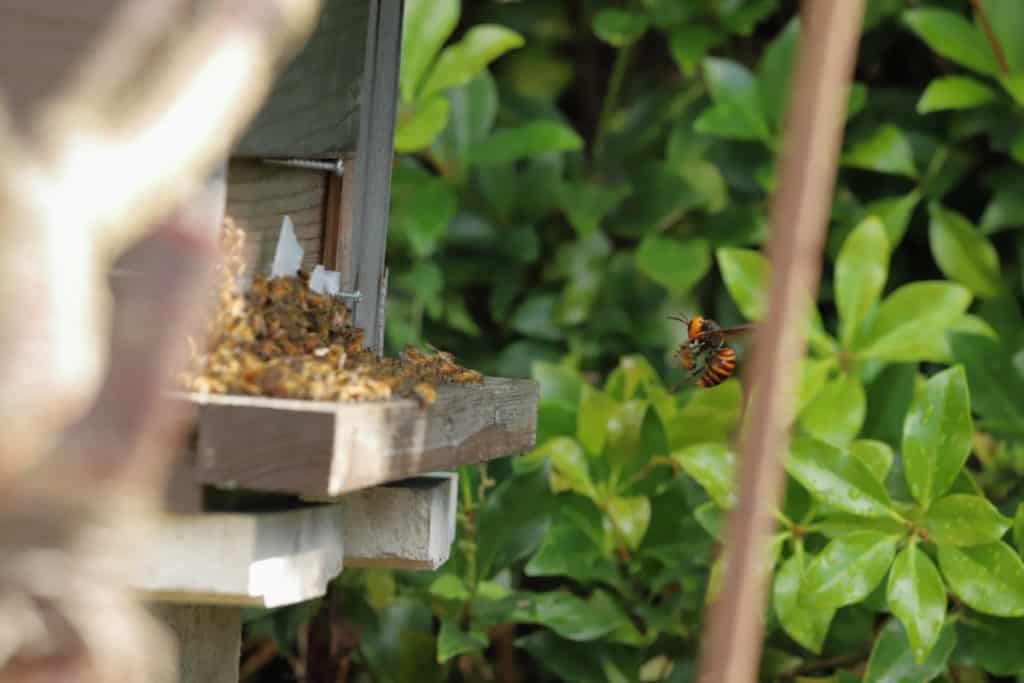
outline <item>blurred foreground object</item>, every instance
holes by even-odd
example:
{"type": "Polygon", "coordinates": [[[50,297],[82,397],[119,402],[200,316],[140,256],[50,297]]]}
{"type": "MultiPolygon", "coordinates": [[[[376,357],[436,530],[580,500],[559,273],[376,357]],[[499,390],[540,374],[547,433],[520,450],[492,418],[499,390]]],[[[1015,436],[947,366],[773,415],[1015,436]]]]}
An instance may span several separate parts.
{"type": "Polygon", "coordinates": [[[755,333],[749,376],[754,394],[744,427],[738,504],[729,517],[724,583],[715,602],[708,609],[698,681],[702,683],[751,683],[757,680],[763,643],[767,585],[770,574],[769,538],[775,523],[773,514],[783,491],[783,459],[788,449],[799,362],[806,350],[806,313],[818,288],[823,251],[845,121],[847,105],[864,12],[864,0],[833,2],[806,0],[801,4],[801,34],[798,58],[789,91],[784,144],[779,162],[780,183],[773,199],[772,228],[768,249],[772,264],[769,309],[755,333]]]}
{"type": "MultiPolygon", "coordinates": [[[[68,79],[57,90],[40,89],[38,100],[12,103],[0,80],[0,372],[0,426],[4,435],[0,465],[0,681],[175,681],[173,646],[121,586],[119,574],[133,542],[160,501],[168,467],[180,448],[189,416],[174,413],[163,393],[184,359],[181,339],[193,330],[215,259],[221,206],[198,193],[265,98],[275,72],[308,35],[320,5],[316,0],[142,0],[119,3],[100,35],[77,54],[68,79]],[[106,274],[121,256],[139,278],[120,286],[114,312],[106,274]]],[[[19,0],[0,8],[0,25],[15,31],[24,3],[19,0]]],[[[22,68],[46,70],[28,54],[22,68]]]]}

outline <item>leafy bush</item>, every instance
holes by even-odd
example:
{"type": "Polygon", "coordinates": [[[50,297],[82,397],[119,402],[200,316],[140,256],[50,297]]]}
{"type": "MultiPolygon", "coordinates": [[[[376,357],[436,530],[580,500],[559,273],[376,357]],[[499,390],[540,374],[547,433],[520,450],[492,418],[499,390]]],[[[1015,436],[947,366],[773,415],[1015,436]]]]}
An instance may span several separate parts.
{"type": "MultiPolygon", "coordinates": [[[[800,29],[791,4],[770,0],[508,3],[407,0],[390,239],[389,346],[433,342],[490,373],[534,377],[542,384],[537,448],[523,456],[461,471],[460,535],[453,558],[438,574],[348,570],[321,609],[352,642],[343,650],[353,681],[692,681],[704,608],[718,588],[723,519],[735,502],[733,446],[745,399],[740,380],[706,390],[671,390],[682,375],[670,356],[685,333],[668,315],[699,312],[726,324],[763,318],[768,264],[762,253],[787,87],[800,29]]],[[[766,681],[818,675],[845,681],[983,680],[1024,674],[1024,446],[1024,321],[1021,316],[1024,134],[1024,5],[1016,0],[981,0],[992,35],[965,0],[869,1],[816,307],[808,313],[809,349],[799,375],[785,501],[777,515],[763,673],[766,681]]],[[[294,632],[278,615],[255,615],[249,632],[275,635],[283,650],[295,649],[294,632]]]]}

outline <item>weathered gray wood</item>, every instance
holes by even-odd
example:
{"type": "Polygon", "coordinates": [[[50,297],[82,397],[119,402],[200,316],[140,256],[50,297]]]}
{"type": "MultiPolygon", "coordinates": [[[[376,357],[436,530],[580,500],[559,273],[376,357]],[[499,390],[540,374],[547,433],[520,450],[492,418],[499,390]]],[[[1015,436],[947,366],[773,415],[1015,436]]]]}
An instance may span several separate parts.
{"type": "Polygon", "coordinates": [[[241,640],[241,608],[235,607],[196,605],[178,605],[155,603],[150,609],[173,633],[178,643],[179,651],[179,680],[183,683],[238,683],[241,640]]]}
{"type": "Polygon", "coordinates": [[[370,0],[370,29],[367,37],[363,96],[358,147],[359,172],[353,180],[355,194],[352,208],[353,252],[356,256],[356,286],[363,298],[354,309],[354,323],[366,332],[371,348],[380,353],[383,348],[383,321],[381,317],[384,281],[385,254],[390,198],[394,129],[396,115],[403,7],[403,0],[370,0]]]}
{"type": "Polygon", "coordinates": [[[369,0],[325,0],[317,27],[304,48],[281,73],[266,104],[236,147],[236,156],[260,157],[336,158],[351,155],[355,150],[359,134],[361,110],[365,95],[363,82],[368,72],[364,69],[368,28],[372,14],[369,0]]]}
{"type": "Polygon", "coordinates": [[[428,475],[420,479],[389,486],[382,486],[346,495],[341,500],[345,510],[345,565],[351,567],[374,567],[435,570],[446,562],[455,539],[458,490],[458,474],[445,472],[428,475]]]}
{"type": "Polygon", "coordinates": [[[436,569],[448,559],[455,532],[457,474],[441,473],[398,484],[351,493],[329,505],[314,504],[280,512],[211,512],[165,516],[156,523],[139,546],[128,580],[131,586],[146,593],[148,599],[174,603],[279,606],[324,596],[328,582],[346,566],[371,566],[410,569],[436,569]]]}
{"type": "Polygon", "coordinates": [[[146,592],[151,599],[177,603],[276,606],[291,604],[323,595],[328,581],[340,573],[343,563],[343,506],[316,506],[279,513],[208,513],[192,515],[168,515],[155,525],[137,551],[131,582],[133,587],[146,592]]]}
{"type": "Polygon", "coordinates": [[[217,486],[292,493],[317,498],[334,496],[431,471],[448,470],[460,465],[525,452],[535,444],[538,383],[528,380],[489,378],[481,385],[446,385],[439,388],[437,401],[425,410],[411,399],[353,404],[233,396],[185,395],[199,405],[199,442],[195,476],[198,481],[217,486]]]}
{"type": "Polygon", "coordinates": [[[273,258],[283,218],[289,216],[295,226],[296,236],[304,250],[303,265],[310,269],[321,261],[327,191],[327,174],[319,171],[268,164],[259,161],[234,159],[230,163],[227,194],[227,212],[246,231],[247,243],[252,250],[249,256],[249,264],[259,272],[268,271],[273,258]]]}

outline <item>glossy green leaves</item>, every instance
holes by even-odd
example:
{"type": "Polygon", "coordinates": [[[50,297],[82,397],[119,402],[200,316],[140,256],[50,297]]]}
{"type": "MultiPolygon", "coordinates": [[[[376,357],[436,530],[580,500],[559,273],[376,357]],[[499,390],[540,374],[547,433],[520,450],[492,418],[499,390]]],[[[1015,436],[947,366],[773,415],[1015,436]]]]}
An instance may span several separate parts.
{"type": "Polygon", "coordinates": [[[845,240],[836,260],[834,280],[835,297],[840,319],[840,342],[846,347],[850,347],[857,332],[878,300],[887,279],[890,247],[885,227],[879,219],[870,217],[858,225],[845,240]]]}
{"type": "Polygon", "coordinates": [[[1003,541],[990,544],[964,548],[939,546],[938,557],[941,570],[954,593],[966,604],[980,612],[996,616],[1024,616],[1024,566],[1019,555],[1003,541]]]}
{"type": "Polygon", "coordinates": [[[902,16],[906,24],[936,53],[979,73],[990,75],[997,75],[999,68],[991,49],[980,28],[970,23],[963,15],[947,10],[930,7],[906,11],[902,16]]]}
{"type": "Polygon", "coordinates": [[[768,285],[769,265],[764,256],[758,251],[733,248],[723,248],[716,251],[717,262],[727,289],[741,312],[750,320],[761,320],[767,309],[766,293],[768,285]]]}
{"type": "Polygon", "coordinates": [[[938,497],[947,491],[957,478],[969,453],[972,427],[966,378],[962,367],[958,366],[937,374],[928,380],[924,390],[912,403],[904,423],[902,447],[906,479],[912,494],[925,509],[938,497]]]}
{"type": "Polygon", "coordinates": [[[900,287],[887,296],[878,307],[876,313],[859,338],[855,348],[857,357],[893,362],[943,361],[947,354],[945,332],[967,309],[972,299],[970,291],[965,287],[945,281],[918,281],[900,287]]]}
{"type": "Polygon", "coordinates": [[[937,641],[945,618],[947,600],[946,589],[938,570],[926,554],[912,542],[898,554],[890,570],[886,592],[887,603],[892,612],[904,625],[916,663],[922,663],[937,641]]]}
{"type": "Polygon", "coordinates": [[[929,541],[941,546],[967,547],[992,543],[1001,539],[1011,525],[1011,521],[1005,517],[986,499],[979,496],[963,494],[953,494],[940,499],[933,503],[920,523],[929,541]]]}
{"type": "Polygon", "coordinates": [[[983,105],[993,101],[997,98],[996,91],[976,79],[964,76],[948,76],[934,79],[928,85],[917,104],[917,113],[924,114],[936,111],[969,109],[983,105]]]}
{"type": "Polygon", "coordinates": [[[858,602],[867,597],[879,584],[892,564],[899,538],[878,531],[856,531],[832,540],[814,559],[808,567],[801,586],[804,602],[815,608],[836,608],[858,602]]]}
{"type": "Polygon", "coordinates": [[[903,626],[898,620],[892,619],[882,628],[871,652],[863,678],[863,683],[904,683],[924,681],[930,681],[946,671],[948,661],[956,645],[956,629],[954,624],[948,623],[942,627],[937,642],[923,662],[915,662],[914,651],[903,626]]]}
{"type": "Polygon", "coordinates": [[[934,204],[930,206],[929,241],[933,257],[945,275],[969,288],[978,297],[992,297],[998,295],[1002,287],[998,254],[987,238],[959,213],[934,204]]]}
{"type": "Polygon", "coordinates": [[[882,483],[863,462],[848,451],[808,437],[798,437],[793,440],[786,463],[786,471],[815,497],[838,510],[862,517],[880,517],[899,518],[898,514],[892,509],[888,493],[882,483]]]}
{"type": "Polygon", "coordinates": [[[672,458],[681,465],[684,471],[701,485],[712,499],[720,508],[729,509],[735,504],[736,496],[734,489],[736,462],[735,456],[725,445],[716,443],[707,443],[692,446],[673,453],[672,458]]]}
{"type": "Polygon", "coordinates": [[[801,600],[801,588],[804,576],[804,562],[802,553],[790,557],[777,569],[773,584],[773,600],[774,608],[781,624],[786,633],[802,646],[815,653],[820,653],[831,622],[835,614],[835,608],[818,608],[805,605],[801,600]]]}

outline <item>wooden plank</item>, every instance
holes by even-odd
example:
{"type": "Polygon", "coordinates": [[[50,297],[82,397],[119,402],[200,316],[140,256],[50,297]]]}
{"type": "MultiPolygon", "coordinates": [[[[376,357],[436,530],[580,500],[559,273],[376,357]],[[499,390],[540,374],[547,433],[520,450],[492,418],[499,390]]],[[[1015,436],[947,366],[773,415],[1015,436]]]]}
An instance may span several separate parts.
{"type": "Polygon", "coordinates": [[[259,161],[232,159],[228,172],[227,213],[246,231],[248,245],[253,250],[249,255],[249,264],[259,272],[269,272],[283,219],[287,214],[295,225],[296,235],[304,250],[303,265],[310,269],[321,261],[327,198],[327,173],[318,171],[263,163],[259,161]]]}
{"type": "Polygon", "coordinates": [[[356,256],[356,287],[363,297],[354,310],[354,323],[366,332],[368,344],[378,353],[382,353],[384,324],[382,317],[386,238],[389,213],[394,130],[398,93],[398,80],[403,8],[403,0],[371,0],[371,21],[366,46],[365,83],[358,146],[359,170],[355,177],[352,223],[355,234],[353,252],[356,256]]]}
{"type": "Polygon", "coordinates": [[[442,473],[412,481],[352,493],[329,505],[312,504],[280,512],[211,512],[182,515],[165,515],[144,538],[128,579],[130,585],[146,594],[147,599],[172,603],[274,606],[292,604],[325,595],[327,585],[346,565],[434,570],[447,561],[455,534],[457,474],[442,473]]]}
{"type": "Polygon", "coordinates": [[[356,148],[359,132],[365,73],[364,67],[370,12],[370,0],[325,0],[318,25],[302,50],[281,73],[266,103],[236,147],[235,155],[242,157],[337,158],[350,155],[356,148]]]}
{"type": "Polygon", "coordinates": [[[323,498],[422,474],[523,452],[534,446],[539,386],[535,381],[489,378],[481,385],[445,385],[438,389],[438,400],[424,411],[413,399],[353,404],[235,396],[185,395],[199,405],[199,440],[195,479],[210,485],[299,494],[304,497],[323,498]]]}
{"type": "Polygon", "coordinates": [[[435,570],[446,562],[455,539],[458,491],[458,474],[445,471],[414,480],[353,493],[342,498],[345,509],[345,548],[344,559],[346,567],[375,567],[435,570]]]}
{"type": "Polygon", "coordinates": [[[241,609],[237,607],[194,605],[178,605],[157,603],[150,606],[151,612],[171,630],[177,640],[179,649],[179,682],[184,683],[238,683],[241,645],[241,609]]]}

